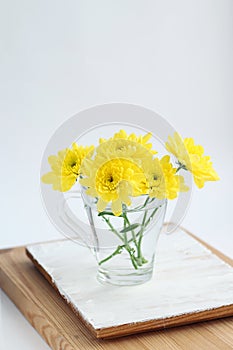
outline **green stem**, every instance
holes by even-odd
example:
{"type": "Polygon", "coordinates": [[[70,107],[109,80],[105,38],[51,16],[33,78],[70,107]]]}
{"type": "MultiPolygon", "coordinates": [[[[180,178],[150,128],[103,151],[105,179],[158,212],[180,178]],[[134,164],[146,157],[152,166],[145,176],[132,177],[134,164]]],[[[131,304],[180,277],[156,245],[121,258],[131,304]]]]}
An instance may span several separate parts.
{"type": "Polygon", "coordinates": [[[121,254],[122,251],[124,247],[124,245],[120,245],[122,246],[118,246],[116,250],[110,255],[99,262],[99,266],[100,265],[109,260],[115,256],[119,254],[121,254]]]}
{"type": "MultiPolygon", "coordinates": [[[[136,235],[133,229],[131,232],[132,232],[132,239],[134,243],[137,250],[137,258],[135,258],[137,262],[138,265],[140,266],[144,265],[142,264],[148,261],[142,256],[142,254],[141,247],[144,229],[145,227],[145,222],[147,214],[148,211],[146,210],[143,217],[142,224],[140,232],[136,235]],[[137,240],[137,236],[139,236],[139,239],[137,243],[137,240]]],[[[129,226],[130,224],[130,222],[128,218],[126,213],[124,212],[122,215],[126,221],[129,226]]],[[[147,197],[142,207],[142,208],[146,207],[146,206],[150,199],[150,197],[147,197]]]]}
{"type": "MultiPolygon", "coordinates": [[[[130,226],[130,222],[128,218],[126,213],[123,213],[122,215],[124,219],[124,229],[127,225],[127,223],[129,227],[130,226]]],[[[132,230],[131,229],[132,235],[131,243],[132,242],[132,240],[137,248],[137,241],[136,237],[135,232],[136,231],[132,230]]]]}
{"type": "MultiPolygon", "coordinates": [[[[132,249],[129,244],[127,234],[127,232],[124,232],[124,238],[125,248],[128,252],[130,256],[131,260],[132,263],[135,269],[138,269],[137,263],[135,258],[134,253],[132,249]]],[[[124,228],[126,228],[128,223],[129,224],[130,224],[128,218],[127,219],[127,215],[124,211],[124,213],[122,213],[122,215],[124,219],[124,228]]]]}
{"type": "MultiPolygon", "coordinates": [[[[141,264],[146,261],[143,257],[142,254],[141,246],[142,242],[143,235],[144,231],[146,218],[147,216],[148,210],[145,210],[142,222],[141,229],[139,233],[139,238],[137,248],[137,257],[141,264]]],[[[144,203],[143,208],[145,208],[150,199],[149,195],[144,203]]],[[[153,201],[153,198],[152,199],[153,201]]]]}
{"type": "Polygon", "coordinates": [[[127,233],[124,234],[125,238],[125,248],[128,252],[130,256],[132,264],[136,270],[137,269],[138,269],[137,263],[134,255],[134,252],[128,243],[127,238],[127,233]]]}
{"type": "MultiPolygon", "coordinates": [[[[112,225],[109,219],[102,215],[103,218],[110,228],[112,232],[116,234],[124,243],[125,244],[121,247],[124,248],[128,251],[128,252],[130,256],[132,264],[136,270],[138,268],[136,263],[134,255],[132,249],[129,244],[127,240],[127,235],[125,232],[124,237],[124,238],[118,233],[112,225]]],[[[112,253],[111,256],[108,257],[103,260],[108,260],[112,257],[112,253]]],[[[115,253],[116,251],[113,254],[114,257],[116,254],[120,254],[122,252],[115,253]]],[[[102,263],[103,259],[101,262],[102,263]]],[[[125,224],[126,226],[126,223],[125,224]]]]}
{"type": "Polygon", "coordinates": [[[149,218],[146,222],[145,225],[145,229],[147,227],[151,220],[151,218],[152,220],[159,207],[158,207],[156,208],[155,208],[149,218]]]}
{"type": "Polygon", "coordinates": [[[142,255],[141,247],[143,235],[145,227],[146,227],[145,224],[146,219],[148,211],[146,210],[144,214],[142,224],[141,229],[139,233],[138,248],[138,259],[142,260],[143,259],[144,259],[142,255]]]}
{"type": "MultiPolygon", "coordinates": [[[[158,209],[159,208],[155,208],[147,221],[148,210],[145,211],[144,214],[140,231],[136,235],[134,230],[131,230],[132,234],[132,238],[128,240],[127,233],[125,231],[123,237],[119,234],[117,230],[114,228],[109,219],[104,216],[109,214],[106,212],[101,215],[113,233],[117,235],[117,236],[124,244],[118,246],[114,252],[99,262],[99,266],[100,265],[109,260],[115,256],[122,253],[124,248],[129,254],[132,264],[136,270],[140,266],[141,266],[148,261],[143,257],[141,248],[143,235],[145,229],[148,225],[158,209]],[[129,245],[133,241],[137,251],[137,258],[135,255],[135,250],[129,245]],[[138,237],[138,242],[137,240],[138,237]]],[[[126,213],[124,210],[121,215],[124,220],[124,228],[131,225],[126,213]]],[[[141,208],[143,208],[146,206],[150,199],[149,195],[141,208]]],[[[151,202],[155,199],[152,198],[151,202]]]]}
{"type": "Polygon", "coordinates": [[[158,208],[159,207],[155,208],[147,221],[146,222],[147,213],[148,215],[148,210],[145,211],[142,223],[142,227],[139,233],[138,248],[138,259],[141,259],[142,263],[146,263],[147,262],[142,255],[141,247],[143,235],[145,229],[153,218],[158,209],[158,208]]]}
{"type": "Polygon", "coordinates": [[[119,234],[117,230],[115,230],[115,229],[112,225],[109,219],[107,218],[103,215],[104,216],[102,216],[105,221],[108,225],[113,233],[115,233],[118,237],[118,238],[124,242],[124,240],[120,234],[119,234]]]}

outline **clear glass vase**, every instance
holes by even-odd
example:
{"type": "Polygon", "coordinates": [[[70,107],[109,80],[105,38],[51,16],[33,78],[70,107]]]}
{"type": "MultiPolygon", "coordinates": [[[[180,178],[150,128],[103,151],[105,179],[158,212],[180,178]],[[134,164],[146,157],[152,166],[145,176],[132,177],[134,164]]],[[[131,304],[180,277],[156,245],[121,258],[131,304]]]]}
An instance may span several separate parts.
{"type": "MultiPolygon", "coordinates": [[[[123,206],[123,210],[121,216],[114,216],[110,207],[107,207],[104,212],[100,213],[97,211],[95,199],[86,195],[85,190],[82,188],[80,197],[83,201],[87,219],[86,224],[80,223],[80,219],[74,223],[74,218],[68,212],[63,204],[62,213],[63,220],[71,227],[72,225],[80,237],[82,242],[90,248],[96,259],[98,268],[97,275],[97,279],[102,283],[106,283],[116,285],[134,285],[141,284],[151,279],[155,262],[157,241],[163,224],[167,204],[167,200],[159,200],[146,196],[142,196],[133,198],[131,207],[123,206]]],[[[84,222],[84,212],[82,218],[84,222]]]]}

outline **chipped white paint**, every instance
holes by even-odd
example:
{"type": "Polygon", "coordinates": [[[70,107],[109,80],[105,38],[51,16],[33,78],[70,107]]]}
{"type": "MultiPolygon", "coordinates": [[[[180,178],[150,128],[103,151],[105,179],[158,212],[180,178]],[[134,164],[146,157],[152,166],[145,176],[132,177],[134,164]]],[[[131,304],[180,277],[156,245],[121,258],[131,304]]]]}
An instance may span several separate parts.
{"type": "Polygon", "coordinates": [[[233,304],[233,268],[217,257],[195,240],[181,230],[171,235],[161,235],[158,246],[158,256],[153,279],[145,284],[131,287],[102,286],[96,279],[96,261],[87,248],[79,246],[71,241],[56,242],[40,244],[28,247],[29,251],[38,262],[49,274],[61,293],[82,315],[84,319],[97,329],[153,319],[158,319],[215,308],[225,305],[233,304]]]}

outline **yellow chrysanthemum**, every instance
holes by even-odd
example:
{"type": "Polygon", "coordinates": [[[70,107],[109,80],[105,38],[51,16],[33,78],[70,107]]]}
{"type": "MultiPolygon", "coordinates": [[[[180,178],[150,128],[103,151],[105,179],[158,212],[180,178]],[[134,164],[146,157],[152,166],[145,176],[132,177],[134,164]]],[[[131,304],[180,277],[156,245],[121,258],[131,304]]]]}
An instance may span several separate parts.
{"type": "Polygon", "coordinates": [[[178,133],[174,133],[173,137],[169,136],[168,141],[166,144],[166,147],[169,152],[175,155],[181,165],[186,169],[190,171],[193,175],[194,181],[198,188],[202,188],[206,181],[215,181],[219,180],[219,176],[213,168],[212,163],[209,156],[204,156],[204,148],[200,145],[195,145],[193,138],[185,138],[184,141],[178,133]]]}
{"type": "Polygon", "coordinates": [[[88,147],[79,146],[74,142],[71,149],[66,149],[58,152],[57,156],[53,155],[48,158],[49,163],[52,171],[42,176],[42,182],[48,184],[52,184],[54,190],[57,190],[63,192],[67,191],[73,186],[77,179],[80,174],[80,170],[81,164],[83,160],[94,148],[93,146],[88,147]]]}
{"type": "Polygon", "coordinates": [[[153,161],[145,164],[147,171],[146,176],[149,196],[161,199],[167,198],[168,199],[173,199],[177,197],[178,192],[185,192],[190,189],[185,185],[183,177],[179,175],[176,175],[176,168],[174,168],[170,162],[170,156],[165,156],[160,160],[157,158],[153,159],[153,161]]]}
{"type": "Polygon", "coordinates": [[[80,183],[87,188],[86,192],[87,194],[98,198],[97,208],[100,212],[104,210],[109,203],[111,203],[112,212],[118,217],[122,212],[122,204],[130,205],[131,203],[130,196],[136,196],[141,194],[140,184],[146,181],[145,176],[141,168],[131,160],[122,158],[113,158],[104,162],[102,158],[97,156],[94,160],[89,160],[85,161],[85,170],[82,174],[88,176],[80,179],[80,183]]]}
{"type": "Polygon", "coordinates": [[[91,157],[87,157],[83,163],[81,168],[82,176],[80,183],[88,188],[86,193],[94,197],[98,197],[98,210],[100,211],[104,209],[108,203],[112,203],[113,214],[120,215],[122,211],[122,204],[130,203],[129,197],[144,194],[146,189],[144,185],[146,180],[143,168],[143,163],[145,160],[152,161],[153,156],[149,150],[140,143],[125,139],[116,138],[103,142],[97,147],[94,159],[91,157]]]}
{"type": "Polygon", "coordinates": [[[151,133],[147,133],[147,134],[143,136],[141,135],[137,136],[133,133],[128,135],[125,130],[120,130],[119,132],[115,133],[113,137],[107,140],[103,138],[100,138],[99,143],[102,144],[102,143],[114,140],[126,140],[131,141],[134,143],[140,144],[141,145],[145,148],[150,151],[151,154],[156,154],[157,152],[158,151],[152,150],[152,143],[148,143],[148,142],[152,136],[152,134],[151,133]]]}
{"type": "Polygon", "coordinates": [[[116,139],[114,140],[110,140],[100,144],[96,149],[96,153],[98,158],[101,159],[101,157],[104,161],[115,158],[121,158],[128,159],[135,163],[139,166],[142,166],[143,160],[146,159],[152,160],[152,155],[150,151],[145,147],[139,143],[129,140],[120,139],[116,139]]]}

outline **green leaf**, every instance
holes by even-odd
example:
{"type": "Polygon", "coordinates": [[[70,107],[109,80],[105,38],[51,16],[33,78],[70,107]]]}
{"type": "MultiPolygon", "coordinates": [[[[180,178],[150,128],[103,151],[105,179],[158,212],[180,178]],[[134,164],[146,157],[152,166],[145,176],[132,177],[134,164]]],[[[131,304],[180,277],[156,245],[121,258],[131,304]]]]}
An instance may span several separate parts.
{"type": "Polygon", "coordinates": [[[115,215],[111,212],[103,211],[104,212],[100,212],[99,211],[98,216],[110,215],[113,216],[115,215]]]}
{"type": "Polygon", "coordinates": [[[121,230],[120,233],[123,233],[131,231],[135,229],[141,225],[139,223],[135,223],[121,230]]]}
{"type": "MultiPolygon", "coordinates": [[[[103,212],[98,213],[98,216],[103,216],[107,215],[111,216],[115,216],[112,212],[103,211],[103,212]]],[[[120,216],[116,216],[119,217],[122,217],[122,215],[118,215],[120,216]]]]}

